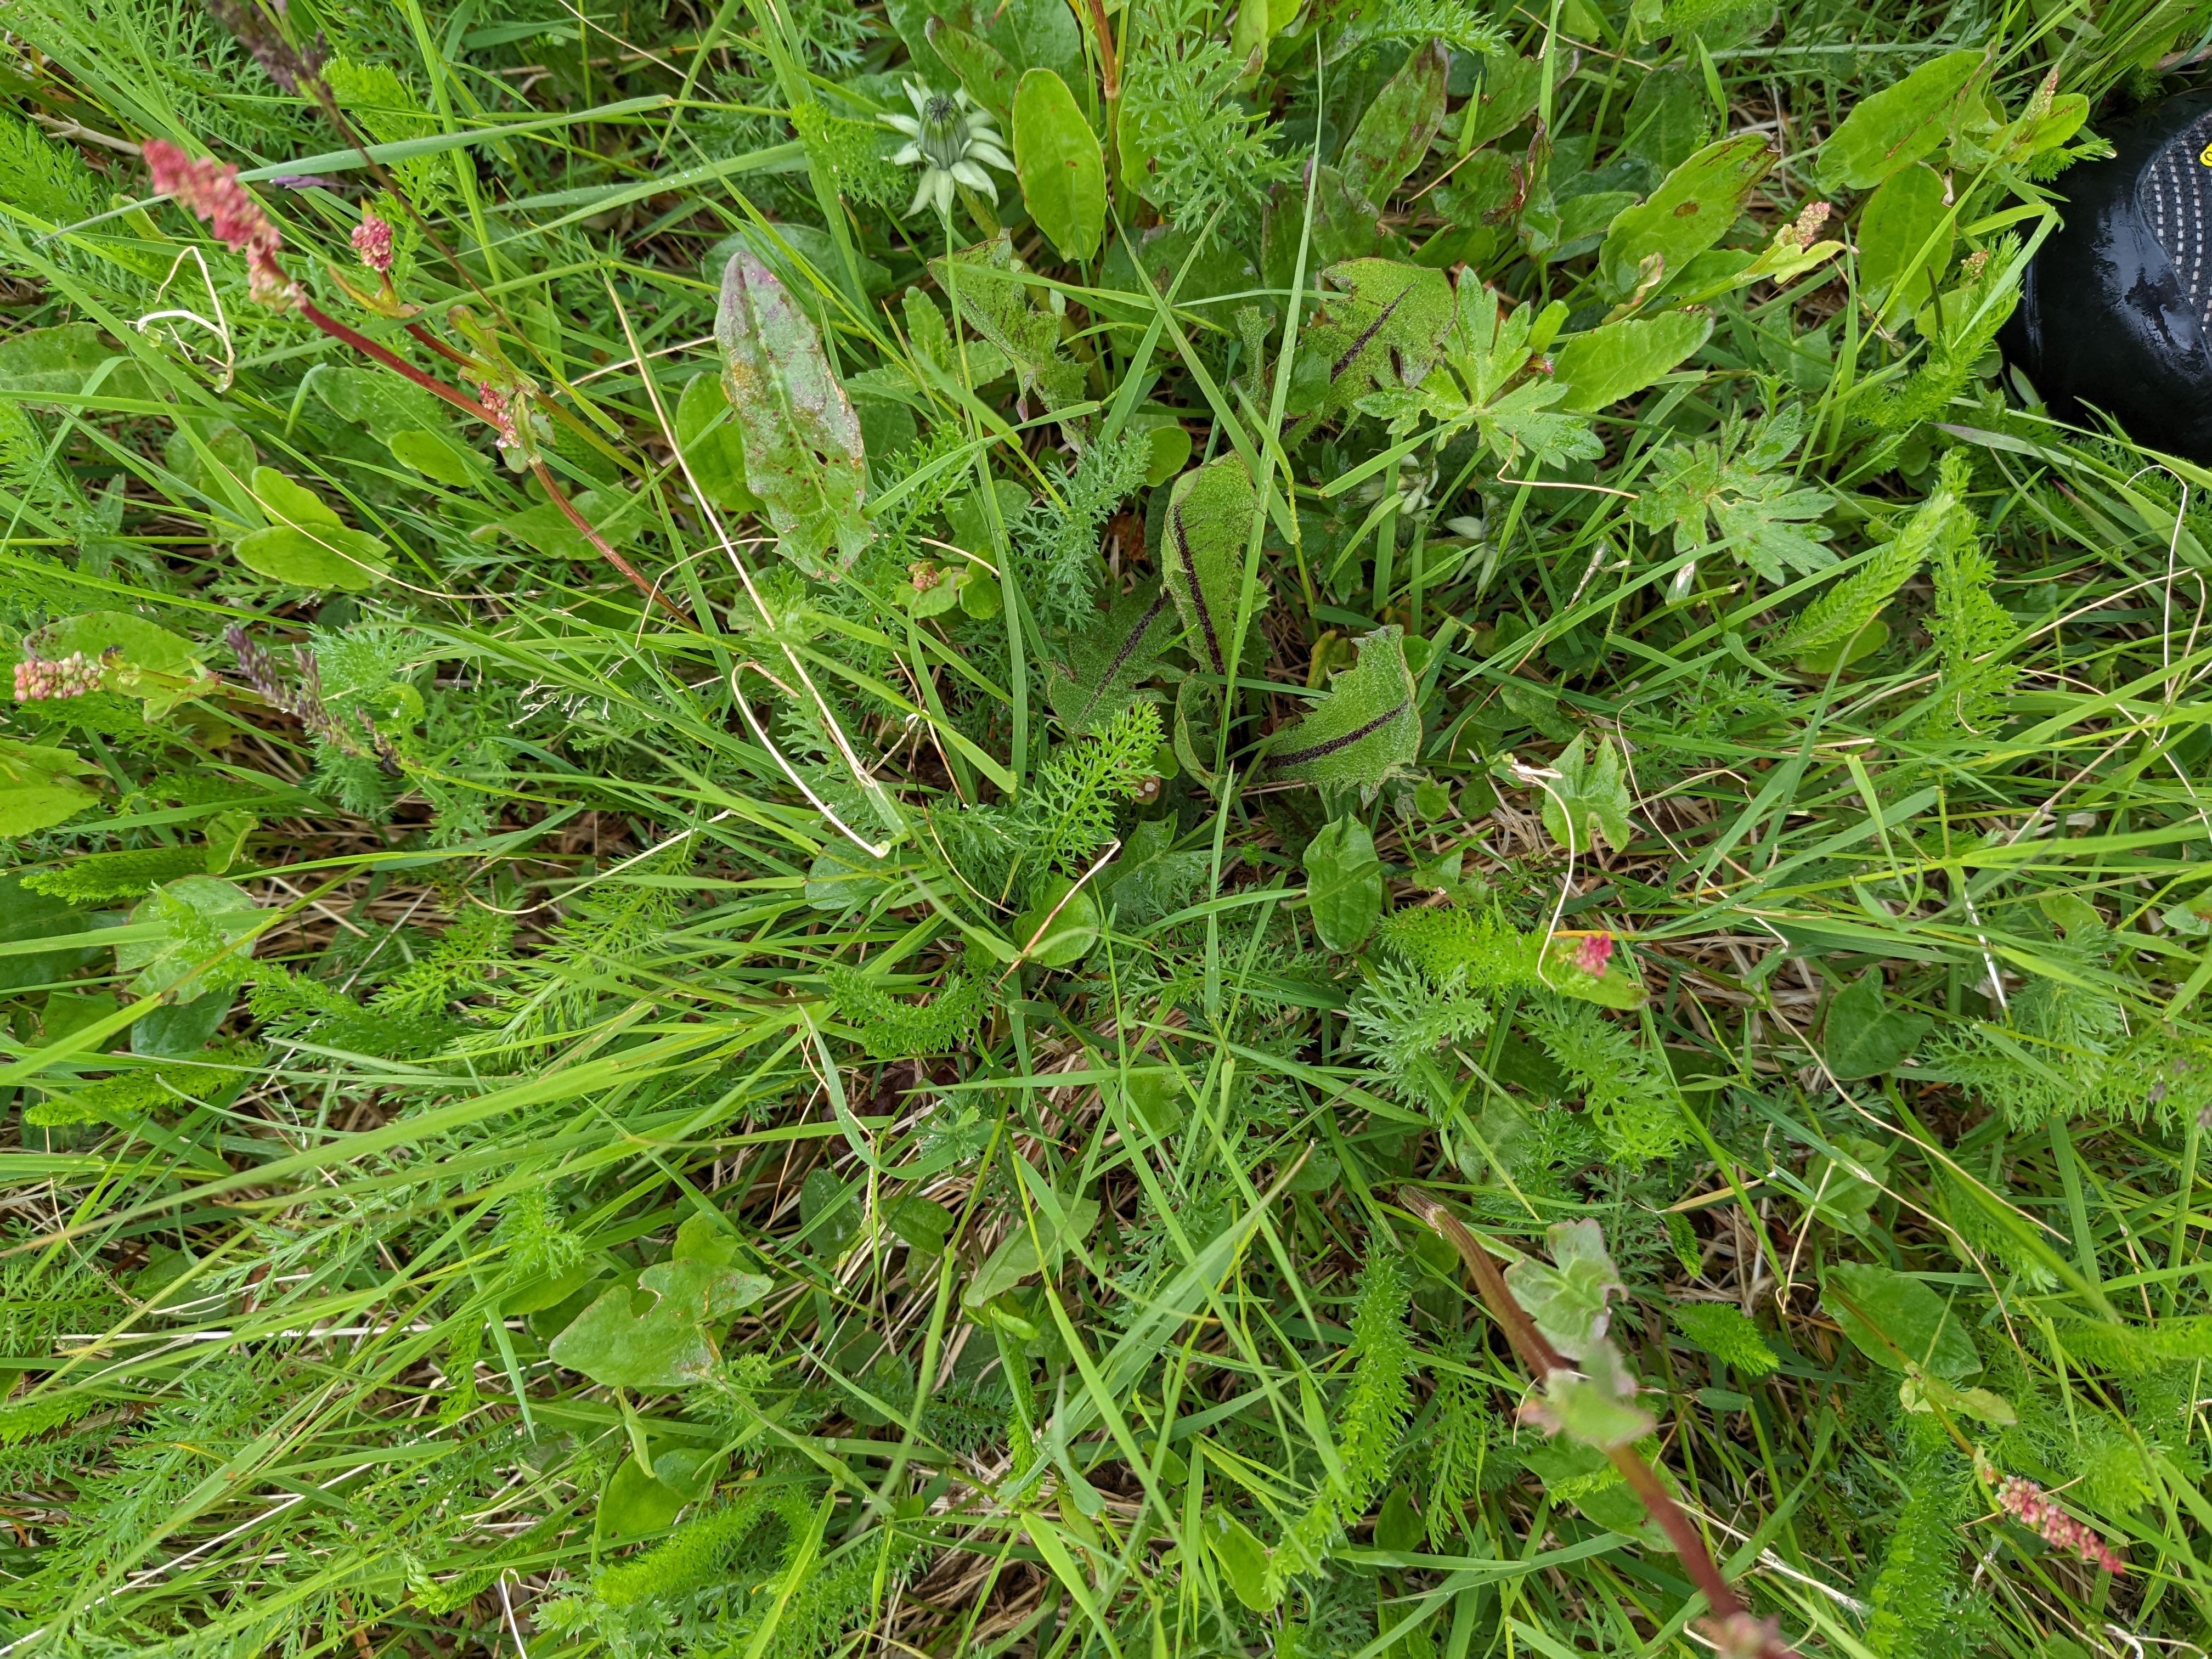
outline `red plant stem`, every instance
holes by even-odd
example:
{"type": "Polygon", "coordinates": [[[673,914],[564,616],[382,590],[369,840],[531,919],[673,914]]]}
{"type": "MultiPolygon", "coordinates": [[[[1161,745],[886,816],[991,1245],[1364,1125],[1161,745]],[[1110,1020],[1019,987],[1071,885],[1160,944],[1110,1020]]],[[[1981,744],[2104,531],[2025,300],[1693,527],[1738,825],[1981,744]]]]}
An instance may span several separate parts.
{"type": "MultiPolygon", "coordinates": [[[[303,297],[299,301],[301,314],[317,328],[491,426],[499,425],[488,408],[412,366],[388,349],[330,316],[303,297]]],[[[688,613],[670,599],[607,542],[578,511],[541,461],[532,460],[532,471],[550,498],[592,545],[645,596],[685,625],[696,626],[688,613]]],[[[469,362],[412,324],[408,331],[458,362],[469,362]]]]}
{"type": "Polygon", "coordinates": [[[471,358],[437,338],[422,323],[410,321],[405,325],[405,331],[429,349],[460,367],[474,371],[478,367],[471,358]]]}
{"type": "Polygon", "coordinates": [[[310,301],[301,298],[299,302],[301,314],[316,327],[459,409],[493,426],[498,425],[489,410],[478,402],[414,367],[383,346],[325,313],[310,301]]]}
{"type": "Polygon", "coordinates": [[[660,592],[603,538],[562,491],[542,461],[533,460],[531,466],[540,484],[572,524],[611,565],[623,574],[648,600],[659,604],[680,623],[696,627],[692,617],[660,592]]]}
{"type": "MultiPolygon", "coordinates": [[[[1543,1335],[1513,1295],[1497,1261],[1460,1220],[1424,1192],[1407,1187],[1400,1194],[1406,1207],[1451,1243],[1466,1263],[1487,1307],[1526,1366],[1540,1379],[1571,1366],[1543,1335]]],[[[1723,1622],[1749,1617],[1748,1610],[1719,1570],[1693,1524],[1664,1487],[1655,1471],[1631,1445],[1606,1448],[1607,1458],[1666,1534],[1691,1578],[1705,1595],[1714,1620],[1723,1622]]],[[[1795,1652],[1776,1638],[1762,1642],[1760,1659],[1796,1659],[1795,1652]]]]}

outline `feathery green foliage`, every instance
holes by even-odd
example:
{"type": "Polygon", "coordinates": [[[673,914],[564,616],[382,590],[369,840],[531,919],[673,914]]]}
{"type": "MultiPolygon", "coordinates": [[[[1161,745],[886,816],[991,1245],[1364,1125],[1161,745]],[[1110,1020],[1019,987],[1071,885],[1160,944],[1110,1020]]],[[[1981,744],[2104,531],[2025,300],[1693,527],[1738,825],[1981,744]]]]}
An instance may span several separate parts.
{"type": "Polygon", "coordinates": [[[15,694],[0,703],[2,1172],[0,1647],[21,1658],[492,1651],[547,1659],[1007,1659],[1735,1650],[1609,1453],[1646,1455],[1794,1650],[1978,1659],[2185,1649],[2212,1625],[2200,1427],[2212,1299],[2197,1272],[2212,1079],[2198,581],[2212,510],[2165,432],[2079,428],[2002,360],[2026,259],[2081,198],[2067,178],[2132,106],[2201,82],[2203,15],[2130,0],[1998,14],[1843,0],[1320,4],[561,5],[14,0],[0,89],[0,611],[15,694]],[[1458,1216],[1577,1368],[1540,1378],[1435,1226],[1458,1216]]]}

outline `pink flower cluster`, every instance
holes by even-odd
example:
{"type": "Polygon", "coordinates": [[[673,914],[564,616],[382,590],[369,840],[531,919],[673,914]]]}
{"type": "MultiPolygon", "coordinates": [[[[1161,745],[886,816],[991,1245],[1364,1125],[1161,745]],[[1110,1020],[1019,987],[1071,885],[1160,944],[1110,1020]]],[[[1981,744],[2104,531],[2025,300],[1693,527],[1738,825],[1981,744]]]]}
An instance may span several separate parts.
{"type": "Polygon", "coordinates": [[[238,182],[236,164],[218,164],[210,158],[194,160],[175,145],[159,139],[146,142],[142,149],[157,192],[172,197],[210,225],[217,239],[234,251],[247,255],[250,297],[258,302],[282,307],[292,302],[297,292],[276,260],[282,236],[260,205],[238,182]]]}
{"type": "Polygon", "coordinates": [[[2041,1536],[2057,1549],[2066,1550],[2112,1574],[2124,1571],[2125,1562],[2097,1534],[2057,1504],[2035,1483],[2016,1476],[2005,1476],[1996,1484],[1996,1498],[2000,1509],[2021,1524],[2041,1536]]]}
{"type": "Polygon", "coordinates": [[[104,665],[80,653],[62,659],[46,659],[33,656],[15,665],[14,679],[15,696],[19,702],[68,698],[82,696],[99,689],[104,665]]]}
{"type": "Polygon", "coordinates": [[[1590,934],[1581,940],[1577,948],[1574,959],[1577,969],[1594,976],[1603,976],[1616,943],[1610,933],[1601,932],[1590,934]]]}
{"type": "Polygon", "coordinates": [[[495,447],[503,452],[516,447],[520,441],[514,410],[507,395],[489,382],[479,381],[477,385],[478,400],[489,414],[496,432],[495,447]]]}
{"type": "Polygon", "coordinates": [[[391,224],[372,211],[364,210],[362,222],[351,232],[350,241],[362,264],[380,275],[389,273],[393,261],[393,229],[391,224]]]}
{"type": "Polygon", "coordinates": [[[1784,234],[1790,245],[1800,249],[1808,246],[1833,210],[1832,204],[1825,201],[1814,201],[1806,206],[1784,234]]]}

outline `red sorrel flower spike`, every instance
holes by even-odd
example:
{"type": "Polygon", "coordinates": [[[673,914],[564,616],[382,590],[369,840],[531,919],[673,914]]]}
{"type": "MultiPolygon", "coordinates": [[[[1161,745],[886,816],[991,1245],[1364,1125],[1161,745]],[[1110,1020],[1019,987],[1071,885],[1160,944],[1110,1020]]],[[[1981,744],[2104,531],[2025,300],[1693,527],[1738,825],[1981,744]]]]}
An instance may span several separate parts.
{"type": "Polygon", "coordinates": [[[362,223],[351,232],[351,243],[362,264],[380,275],[389,274],[393,260],[393,230],[391,224],[374,213],[365,210],[362,223]]]}
{"type": "Polygon", "coordinates": [[[159,139],[149,141],[142,148],[157,191],[173,198],[210,224],[216,238],[248,258],[250,297],[257,302],[283,308],[296,301],[297,290],[276,260],[282,236],[258,203],[238,182],[236,164],[218,164],[210,158],[193,160],[177,146],[159,139]]]}
{"type": "Polygon", "coordinates": [[[489,413],[496,432],[495,447],[502,452],[514,448],[520,443],[514,410],[507,396],[489,382],[479,381],[477,385],[478,399],[489,413]]]}
{"type": "Polygon", "coordinates": [[[2039,1534],[2055,1547],[2068,1552],[2113,1574],[2124,1571],[2125,1562],[2093,1529],[2065,1510],[2035,1483],[2016,1476],[2006,1476],[1996,1486],[1996,1498],[1999,1508],[2023,1526],[2039,1534]]]}
{"type": "Polygon", "coordinates": [[[147,142],[142,149],[157,191],[173,197],[210,225],[216,237],[237,252],[274,254],[281,246],[281,237],[260,205],[238,183],[236,164],[218,164],[210,158],[194,161],[178,147],[159,139],[147,142]]]}
{"type": "Polygon", "coordinates": [[[105,664],[78,653],[59,659],[41,659],[34,655],[15,665],[15,697],[21,702],[76,697],[100,689],[105,664]]]}

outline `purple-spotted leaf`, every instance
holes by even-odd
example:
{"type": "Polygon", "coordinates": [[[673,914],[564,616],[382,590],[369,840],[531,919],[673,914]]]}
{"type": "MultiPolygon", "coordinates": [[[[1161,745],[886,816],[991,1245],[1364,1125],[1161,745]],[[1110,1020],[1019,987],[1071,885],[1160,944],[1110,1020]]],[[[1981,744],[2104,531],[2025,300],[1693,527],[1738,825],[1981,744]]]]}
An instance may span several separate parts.
{"type": "Polygon", "coordinates": [[[1167,588],[1184,620],[1190,653],[1202,668],[1225,677],[1241,589],[1244,554],[1251,531],[1255,491],[1241,459],[1231,453],[1177,477],[1172,488],[1161,548],[1167,588]]]}
{"type": "Polygon", "coordinates": [[[1172,642],[1177,629],[1167,586],[1145,586],[1117,600],[1110,611],[1067,641],[1048,689],[1053,711],[1072,736],[1085,735],[1119,714],[1136,699],[1136,688],[1150,675],[1159,653],[1172,642]]]}
{"type": "Polygon", "coordinates": [[[714,333],[723,356],[726,388],[744,435],[744,482],[763,502],[784,555],[810,577],[832,580],[842,575],[873,538],[861,510],[867,489],[864,447],[858,417],[827,359],[815,324],[769,268],[750,251],[739,249],[725,269],[714,333]]]}
{"type": "Polygon", "coordinates": [[[1402,629],[1392,625],[1362,637],[1355,665],[1334,676],[1327,697],[1305,718],[1278,739],[1267,761],[1270,773],[1336,792],[1356,787],[1370,799],[1386,781],[1411,767],[1419,757],[1422,731],[1416,684],[1407,664],[1402,629]]]}

